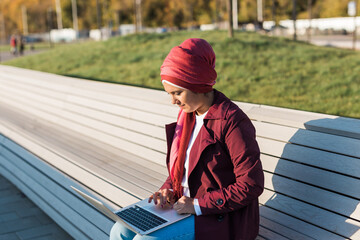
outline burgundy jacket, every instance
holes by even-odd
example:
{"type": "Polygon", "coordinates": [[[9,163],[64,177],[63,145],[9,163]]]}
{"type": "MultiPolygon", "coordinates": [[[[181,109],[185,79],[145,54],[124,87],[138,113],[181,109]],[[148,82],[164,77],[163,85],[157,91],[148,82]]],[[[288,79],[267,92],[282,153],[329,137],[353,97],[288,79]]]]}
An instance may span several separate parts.
{"type": "MultiPolygon", "coordinates": [[[[220,92],[215,90],[215,96],[213,104],[204,119],[204,125],[197,137],[190,153],[189,174],[188,182],[192,199],[197,197],[202,212],[202,216],[195,216],[195,236],[197,240],[226,239],[255,239],[258,234],[259,226],[259,212],[258,197],[263,191],[264,177],[260,160],[260,153],[258,145],[255,139],[255,130],[250,120],[243,111],[220,92]]],[[[166,126],[168,150],[167,165],[169,169],[169,155],[176,124],[172,123],[166,126]]],[[[161,188],[172,188],[172,183],[169,176],[161,188]]]]}

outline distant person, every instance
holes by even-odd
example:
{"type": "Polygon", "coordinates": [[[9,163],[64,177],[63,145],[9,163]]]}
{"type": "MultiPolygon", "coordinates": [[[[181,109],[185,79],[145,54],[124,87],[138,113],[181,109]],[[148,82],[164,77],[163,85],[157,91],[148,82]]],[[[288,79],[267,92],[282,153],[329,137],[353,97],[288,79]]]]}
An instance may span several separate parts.
{"type": "Polygon", "coordinates": [[[223,94],[213,88],[217,77],[215,69],[215,54],[210,44],[202,39],[191,38],[185,41],[179,46],[174,47],[166,57],[161,67],[161,79],[164,88],[171,98],[171,102],[180,108],[177,121],[166,126],[167,146],[169,146],[166,159],[169,175],[162,187],[148,198],[150,203],[153,199],[155,204],[172,207],[180,214],[191,214],[191,216],[171,225],[144,236],[137,235],[118,222],[113,227],[110,234],[110,240],[126,239],[147,240],[163,239],[232,240],[252,240],[257,237],[259,229],[259,207],[258,198],[263,191],[264,183],[264,177],[260,157],[260,152],[255,135],[255,129],[251,121],[241,109],[223,94]]]}
{"type": "Polygon", "coordinates": [[[24,54],[25,44],[25,40],[24,36],[20,35],[19,40],[19,54],[22,55],[24,54]]]}
{"type": "Polygon", "coordinates": [[[11,46],[10,50],[13,55],[17,55],[17,40],[15,35],[12,35],[10,39],[10,48],[11,46]]]}

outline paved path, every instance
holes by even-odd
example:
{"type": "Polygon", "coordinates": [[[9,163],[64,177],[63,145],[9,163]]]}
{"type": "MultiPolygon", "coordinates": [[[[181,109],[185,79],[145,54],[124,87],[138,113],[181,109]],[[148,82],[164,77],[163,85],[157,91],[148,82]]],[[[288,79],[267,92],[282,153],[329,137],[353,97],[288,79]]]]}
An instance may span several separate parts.
{"type": "Polygon", "coordinates": [[[51,219],[35,205],[9,181],[0,175],[0,240],[23,240],[27,239],[36,240],[69,240],[73,239],[51,219]]]}
{"type": "MultiPolygon", "coordinates": [[[[21,56],[15,56],[9,52],[0,52],[0,62],[2,62],[10,60],[14,58],[21,57],[21,56]]],[[[25,56],[36,54],[47,50],[36,50],[32,51],[28,50],[27,52],[26,50],[22,56],[25,56]]]]}

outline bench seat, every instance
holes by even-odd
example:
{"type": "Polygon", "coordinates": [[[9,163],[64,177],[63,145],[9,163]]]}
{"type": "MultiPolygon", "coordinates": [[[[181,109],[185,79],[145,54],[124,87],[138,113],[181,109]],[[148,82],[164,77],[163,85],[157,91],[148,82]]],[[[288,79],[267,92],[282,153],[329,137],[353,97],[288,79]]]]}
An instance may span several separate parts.
{"type": "MultiPolygon", "coordinates": [[[[78,186],[115,209],[147,197],[161,186],[167,175],[165,164],[166,147],[164,125],[176,120],[178,109],[169,104],[169,97],[162,91],[76,79],[29,70],[0,66],[0,158],[0,173],[10,180],[35,202],[74,238],[107,239],[112,221],[98,212],[70,189],[70,185],[78,186]],[[94,215],[88,216],[88,210],[94,215]]],[[[258,239],[360,239],[360,120],[253,104],[236,102],[251,119],[256,128],[265,177],[265,189],[260,198],[261,223],[258,239]]]]}

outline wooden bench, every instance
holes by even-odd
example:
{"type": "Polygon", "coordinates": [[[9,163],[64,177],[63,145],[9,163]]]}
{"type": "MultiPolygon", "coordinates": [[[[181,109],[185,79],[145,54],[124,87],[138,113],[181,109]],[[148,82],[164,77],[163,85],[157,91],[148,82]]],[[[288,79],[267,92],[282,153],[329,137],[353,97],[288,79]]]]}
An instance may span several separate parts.
{"type": "MultiPolygon", "coordinates": [[[[170,104],[170,99],[164,91],[153,90],[77,79],[0,65],[0,173],[16,185],[72,236],[77,239],[107,239],[113,222],[98,212],[70,189],[70,185],[78,186],[114,208],[124,206],[147,197],[160,186],[166,177],[165,158],[166,147],[164,125],[176,120],[178,109],[170,104]]],[[[257,138],[262,152],[261,156],[265,175],[265,190],[260,198],[261,222],[259,239],[360,239],[360,120],[307,112],[236,102],[252,120],[257,130],[257,138]]]]}

